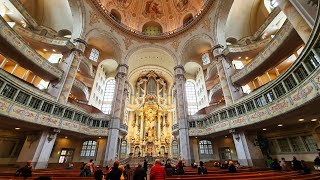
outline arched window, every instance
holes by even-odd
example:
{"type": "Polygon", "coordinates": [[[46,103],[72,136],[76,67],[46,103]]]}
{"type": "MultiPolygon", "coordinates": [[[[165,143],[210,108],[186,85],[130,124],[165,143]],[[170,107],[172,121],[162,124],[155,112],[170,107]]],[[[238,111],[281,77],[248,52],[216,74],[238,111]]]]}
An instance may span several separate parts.
{"type": "Polygon", "coordinates": [[[185,86],[187,99],[188,107],[188,114],[191,115],[195,114],[198,110],[197,99],[196,95],[195,84],[193,82],[189,81],[187,81],[185,86]]]}
{"type": "Polygon", "coordinates": [[[199,152],[200,158],[207,159],[213,158],[213,150],[211,141],[206,140],[202,140],[200,141],[199,142],[199,152]]]}
{"type": "Polygon", "coordinates": [[[172,144],[172,153],[174,158],[177,158],[178,156],[178,146],[177,141],[173,141],[172,144]]]}
{"type": "Polygon", "coordinates": [[[154,21],[150,21],[150,22],[145,23],[142,28],[142,32],[148,35],[160,35],[163,31],[161,24],[158,24],[160,23],[154,21]]]}
{"type": "Polygon", "coordinates": [[[112,80],[107,81],[104,94],[102,108],[101,107],[102,112],[106,114],[110,114],[112,105],[113,95],[114,97],[115,85],[116,83],[114,79],[112,80]]]}
{"type": "Polygon", "coordinates": [[[120,151],[120,158],[122,159],[126,157],[127,149],[127,141],[122,141],[120,151]]]}
{"type": "Polygon", "coordinates": [[[88,140],[90,141],[85,141],[83,144],[80,156],[87,157],[91,157],[95,156],[96,152],[97,143],[96,141],[88,140]]]}
{"type": "Polygon", "coordinates": [[[203,65],[207,65],[210,64],[211,61],[210,60],[209,54],[207,53],[206,53],[202,55],[202,59],[203,65]]]}
{"type": "Polygon", "coordinates": [[[97,62],[99,58],[99,54],[100,54],[99,50],[98,50],[94,48],[92,48],[89,58],[89,59],[94,61],[97,62]]]}

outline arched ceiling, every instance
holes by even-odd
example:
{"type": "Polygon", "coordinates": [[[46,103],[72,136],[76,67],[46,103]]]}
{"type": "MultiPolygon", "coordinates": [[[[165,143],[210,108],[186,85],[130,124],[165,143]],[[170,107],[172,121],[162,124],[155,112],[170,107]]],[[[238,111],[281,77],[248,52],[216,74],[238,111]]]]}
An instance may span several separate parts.
{"type": "Polygon", "coordinates": [[[198,13],[202,11],[204,4],[204,0],[100,0],[101,4],[111,13],[111,10],[115,10],[119,12],[121,16],[121,22],[134,29],[141,31],[144,24],[150,21],[155,21],[161,24],[164,32],[170,31],[178,28],[182,26],[184,17],[191,13],[194,17],[198,13]]]}
{"type": "Polygon", "coordinates": [[[129,58],[128,63],[129,69],[129,73],[136,69],[140,67],[155,66],[161,67],[167,70],[173,75],[174,73],[175,62],[173,58],[173,57],[163,50],[158,48],[142,48],[133,53],[129,58]]]}
{"type": "Polygon", "coordinates": [[[226,23],[226,27],[225,31],[226,35],[226,39],[230,38],[234,38],[238,40],[240,39],[251,35],[262,25],[269,13],[266,8],[264,2],[264,0],[234,0],[233,4],[231,9],[226,23]]]}

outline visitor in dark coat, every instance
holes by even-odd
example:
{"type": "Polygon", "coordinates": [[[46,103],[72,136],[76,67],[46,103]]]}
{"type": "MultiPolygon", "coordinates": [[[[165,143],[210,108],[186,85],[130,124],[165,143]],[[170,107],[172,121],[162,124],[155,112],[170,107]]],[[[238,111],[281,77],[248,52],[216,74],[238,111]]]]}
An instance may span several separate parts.
{"type": "Polygon", "coordinates": [[[119,162],[117,161],[115,161],[113,167],[109,169],[109,171],[106,177],[106,180],[120,180],[120,178],[123,172],[121,172],[123,171],[119,169],[119,162]]]}
{"type": "Polygon", "coordinates": [[[147,176],[146,172],[144,168],[142,168],[141,164],[138,164],[138,166],[135,170],[134,173],[133,180],[144,180],[147,176]]]}

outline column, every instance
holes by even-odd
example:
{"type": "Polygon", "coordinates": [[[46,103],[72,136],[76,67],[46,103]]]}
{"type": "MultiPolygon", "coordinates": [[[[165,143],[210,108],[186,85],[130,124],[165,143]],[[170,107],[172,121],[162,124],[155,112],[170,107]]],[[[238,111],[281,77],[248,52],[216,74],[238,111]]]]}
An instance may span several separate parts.
{"type": "Polygon", "coordinates": [[[17,160],[18,163],[25,163],[30,160],[32,160],[34,169],[43,169],[47,168],[48,163],[57,135],[57,134],[61,131],[57,129],[53,129],[49,131],[45,131],[40,134],[29,135],[26,139],[21,151],[17,160]]]}
{"type": "Polygon", "coordinates": [[[115,160],[118,153],[118,148],[117,150],[118,144],[119,133],[121,118],[121,116],[123,112],[125,107],[122,105],[124,105],[123,101],[125,101],[126,86],[127,76],[128,66],[124,64],[120,64],[118,68],[118,71],[116,77],[116,84],[112,107],[111,116],[111,124],[109,130],[107,145],[104,161],[104,166],[108,163],[112,162],[113,164],[112,160],[115,160]]]}
{"type": "Polygon", "coordinates": [[[2,62],[0,66],[1,70],[2,69],[5,67],[6,63],[10,62],[6,59],[8,58],[5,58],[2,62]]]}
{"type": "Polygon", "coordinates": [[[175,82],[177,106],[176,111],[177,109],[177,115],[179,127],[179,139],[180,155],[181,159],[184,159],[186,164],[190,164],[191,162],[190,146],[189,137],[188,125],[187,114],[188,113],[187,108],[187,103],[185,87],[186,79],[184,75],[185,72],[183,66],[179,65],[174,68],[175,74],[175,82]]]}
{"type": "Polygon", "coordinates": [[[232,105],[234,101],[238,99],[243,96],[243,92],[242,92],[240,87],[237,87],[233,86],[230,79],[231,75],[235,73],[235,70],[231,64],[228,64],[226,57],[222,54],[223,46],[221,45],[216,45],[216,46],[212,48],[212,53],[214,57],[217,62],[217,69],[220,80],[221,87],[223,92],[223,95],[225,100],[226,106],[232,105]]]}
{"type": "Polygon", "coordinates": [[[297,10],[289,0],[277,0],[279,6],[283,12],[287,17],[290,22],[301,38],[304,42],[306,44],[311,34],[312,30],[311,28],[305,20],[300,14],[297,10]]]}
{"type": "Polygon", "coordinates": [[[233,135],[233,139],[235,146],[239,163],[242,165],[247,166],[257,166],[264,167],[265,163],[263,155],[261,150],[259,146],[255,146],[254,144],[255,138],[256,140],[256,135],[250,135],[246,134],[243,132],[236,132],[231,135],[233,135]]]}
{"type": "Polygon", "coordinates": [[[290,1],[292,4],[298,11],[308,24],[311,27],[313,27],[315,23],[316,15],[317,17],[317,12],[318,0],[298,0],[290,0],[290,1]]]}
{"type": "Polygon", "coordinates": [[[74,40],[76,47],[77,48],[72,49],[70,53],[64,56],[62,60],[59,64],[59,68],[64,71],[64,74],[62,78],[59,82],[53,82],[49,83],[51,84],[48,88],[48,93],[56,97],[59,103],[66,104],[68,101],[69,95],[71,91],[77,72],[82,58],[84,57],[83,53],[87,44],[84,40],[80,39],[76,39],[74,40]]]}

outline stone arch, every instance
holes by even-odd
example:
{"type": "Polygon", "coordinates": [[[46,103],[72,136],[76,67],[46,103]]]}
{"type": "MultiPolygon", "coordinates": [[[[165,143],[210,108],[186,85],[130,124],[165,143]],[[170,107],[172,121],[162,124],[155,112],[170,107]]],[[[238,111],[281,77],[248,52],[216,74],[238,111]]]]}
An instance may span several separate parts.
{"type": "Polygon", "coordinates": [[[198,62],[196,63],[202,64],[200,60],[199,59],[201,56],[203,54],[210,51],[210,50],[214,45],[214,40],[208,34],[202,33],[204,34],[199,34],[190,38],[184,45],[180,54],[180,59],[184,62],[181,62],[181,65],[183,65],[191,61],[198,62]]]}
{"type": "Polygon", "coordinates": [[[69,0],[68,1],[71,11],[73,20],[73,24],[77,24],[76,26],[74,25],[73,27],[71,39],[74,39],[79,38],[83,39],[84,25],[85,9],[83,1],[79,1],[69,0]]]}
{"type": "Polygon", "coordinates": [[[193,14],[192,13],[188,13],[190,14],[185,15],[183,19],[183,23],[182,21],[183,26],[184,26],[188,25],[193,18],[193,14]]]}
{"type": "Polygon", "coordinates": [[[113,59],[117,61],[119,63],[121,62],[123,53],[121,46],[117,38],[116,38],[110,33],[104,30],[99,29],[95,28],[86,33],[85,37],[84,38],[85,40],[89,45],[91,40],[97,42],[102,46],[101,44],[103,44],[103,48],[99,48],[102,49],[107,53],[109,57],[106,59],[113,59]]]}
{"type": "Polygon", "coordinates": [[[141,49],[150,48],[159,49],[165,52],[172,57],[173,61],[174,59],[175,66],[179,64],[180,64],[180,62],[176,56],[175,53],[170,50],[169,49],[159,45],[155,44],[143,44],[145,45],[138,46],[130,50],[126,55],[123,62],[124,64],[128,64],[130,57],[136,52],[141,49]]]}
{"type": "Polygon", "coordinates": [[[214,24],[213,27],[214,31],[213,35],[214,39],[212,40],[216,43],[214,45],[220,44],[224,46],[226,45],[226,32],[225,30],[228,17],[232,6],[234,2],[234,0],[227,1],[221,0],[219,0],[215,10],[214,9],[215,14],[215,18],[213,19],[217,20],[212,23],[214,24]]]}
{"type": "Polygon", "coordinates": [[[120,12],[115,9],[112,9],[110,12],[111,17],[116,21],[121,22],[121,20],[122,16],[121,16],[120,12]]]}

